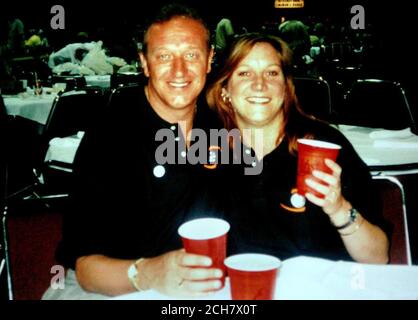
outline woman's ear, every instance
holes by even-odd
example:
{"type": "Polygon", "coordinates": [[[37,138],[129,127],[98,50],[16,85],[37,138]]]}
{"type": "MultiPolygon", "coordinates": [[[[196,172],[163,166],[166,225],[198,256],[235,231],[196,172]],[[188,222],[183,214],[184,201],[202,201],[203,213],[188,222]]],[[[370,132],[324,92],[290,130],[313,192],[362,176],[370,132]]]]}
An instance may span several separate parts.
{"type": "Polygon", "coordinates": [[[224,86],[221,90],[221,96],[224,103],[229,102],[231,102],[231,99],[229,94],[225,87],[224,86]]]}

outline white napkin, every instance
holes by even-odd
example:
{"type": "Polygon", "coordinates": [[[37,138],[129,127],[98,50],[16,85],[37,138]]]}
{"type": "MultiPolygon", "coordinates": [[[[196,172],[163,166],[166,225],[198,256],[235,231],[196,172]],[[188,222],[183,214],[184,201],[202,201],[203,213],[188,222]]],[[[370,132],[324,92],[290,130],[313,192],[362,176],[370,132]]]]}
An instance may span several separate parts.
{"type": "Polygon", "coordinates": [[[71,164],[74,160],[75,156],[83,135],[79,133],[82,136],[77,135],[61,138],[55,138],[51,139],[49,143],[49,147],[44,160],[46,162],[52,160],[58,161],[71,164]]]}
{"type": "Polygon", "coordinates": [[[372,139],[381,139],[404,138],[408,138],[414,136],[414,134],[412,133],[410,128],[404,128],[406,129],[398,130],[378,130],[372,131],[368,136],[372,139]]]}
{"type": "Polygon", "coordinates": [[[400,149],[417,149],[418,151],[418,136],[415,136],[404,140],[386,139],[388,140],[383,139],[379,140],[375,140],[373,143],[373,147],[379,148],[383,148],[400,149]]]}

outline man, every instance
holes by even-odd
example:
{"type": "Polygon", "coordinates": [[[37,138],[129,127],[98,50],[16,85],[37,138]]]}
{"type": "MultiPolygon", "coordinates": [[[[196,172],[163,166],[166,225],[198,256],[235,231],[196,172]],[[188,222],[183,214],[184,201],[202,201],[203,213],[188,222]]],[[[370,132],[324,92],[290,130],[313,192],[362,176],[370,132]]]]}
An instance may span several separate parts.
{"type": "Polygon", "coordinates": [[[199,195],[197,179],[201,166],[170,164],[162,165],[156,162],[155,151],[161,142],[155,140],[155,133],[161,129],[170,129],[176,134],[176,142],[183,141],[189,146],[190,129],[197,127],[207,129],[202,123],[209,123],[210,116],[201,105],[197,106],[199,96],[205,84],[206,74],[210,72],[213,52],[209,44],[209,32],[202,20],[190,9],[176,5],[168,5],[162,9],[161,13],[149,26],[144,37],[144,46],[140,59],[148,81],[144,88],[125,90],[111,99],[110,114],[91,131],[86,133],[77,155],[78,183],[73,196],[74,207],[65,218],[63,234],[57,257],[68,269],[64,294],[50,288],[44,295],[45,299],[65,298],[98,299],[151,288],[172,296],[199,296],[220,288],[222,271],[211,267],[211,258],[184,253],[177,231],[179,225],[199,213],[194,204],[199,195]]]}

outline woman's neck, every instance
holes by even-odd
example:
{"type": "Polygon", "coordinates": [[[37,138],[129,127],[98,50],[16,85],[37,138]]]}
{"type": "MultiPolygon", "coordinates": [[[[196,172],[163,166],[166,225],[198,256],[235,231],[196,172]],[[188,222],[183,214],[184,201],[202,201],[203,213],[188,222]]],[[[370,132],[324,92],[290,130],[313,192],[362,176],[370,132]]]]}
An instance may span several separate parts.
{"type": "Polygon", "coordinates": [[[240,129],[244,144],[250,147],[254,150],[257,157],[260,161],[266,155],[270,153],[280,144],[282,140],[284,135],[282,125],[282,118],[269,125],[261,127],[252,127],[244,128],[240,129]]]}

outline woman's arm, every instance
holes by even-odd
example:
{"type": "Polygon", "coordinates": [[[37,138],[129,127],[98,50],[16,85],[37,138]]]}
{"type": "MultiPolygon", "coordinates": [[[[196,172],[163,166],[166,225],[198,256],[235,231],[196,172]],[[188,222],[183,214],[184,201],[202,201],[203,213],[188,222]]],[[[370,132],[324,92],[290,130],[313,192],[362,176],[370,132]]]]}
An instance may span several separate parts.
{"type": "Polygon", "coordinates": [[[372,224],[363,217],[359,211],[354,221],[350,224],[350,211],[353,207],[351,203],[344,198],[341,192],[341,182],[340,178],[342,170],[340,166],[327,158],[326,165],[333,171],[333,175],[322,172],[314,171],[313,175],[317,178],[324,181],[327,185],[322,184],[311,179],[307,179],[306,183],[312,188],[326,197],[322,198],[317,197],[311,193],[306,193],[306,198],[313,203],[321,207],[325,213],[329,216],[331,222],[337,229],[350,256],[356,261],[364,263],[376,263],[383,264],[388,263],[389,257],[389,242],[387,236],[380,227],[372,224]],[[337,228],[345,225],[348,225],[341,229],[337,228]]]}

